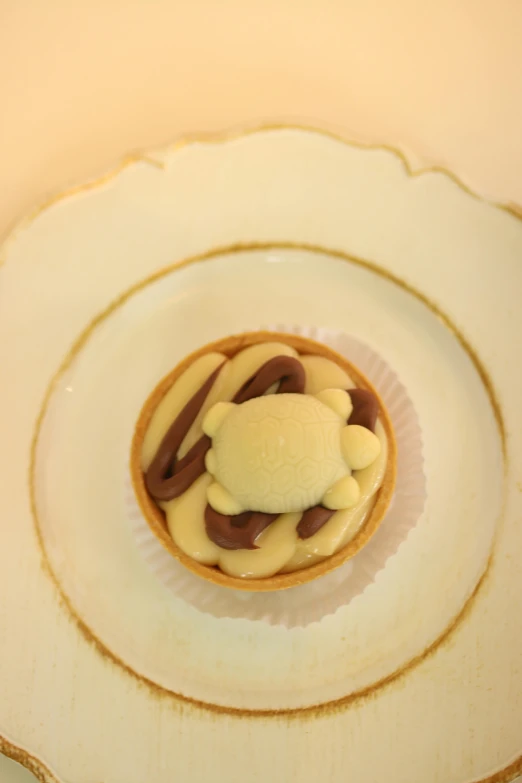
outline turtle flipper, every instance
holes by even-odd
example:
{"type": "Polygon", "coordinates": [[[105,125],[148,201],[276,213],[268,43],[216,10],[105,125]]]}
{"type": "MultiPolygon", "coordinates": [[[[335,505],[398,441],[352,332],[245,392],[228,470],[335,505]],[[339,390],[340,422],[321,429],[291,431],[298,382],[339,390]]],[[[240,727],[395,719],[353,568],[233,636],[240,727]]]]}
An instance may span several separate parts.
{"type": "Polygon", "coordinates": [[[341,445],[344,458],[351,470],[359,470],[367,467],[374,462],[379,455],[381,450],[381,444],[378,437],[368,429],[359,425],[348,425],[341,431],[341,445]]]}
{"type": "Polygon", "coordinates": [[[353,407],[349,393],[341,389],[325,389],[314,395],[318,400],[331,409],[340,416],[343,421],[347,422],[353,408],[353,407]]]}
{"type": "Polygon", "coordinates": [[[360,497],[360,490],[359,485],[355,479],[351,476],[345,476],[334,484],[325,494],[321,502],[322,505],[331,510],[337,510],[350,508],[356,505],[360,497]]]}
{"type": "Polygon", "coordinates": [[[208,502],[213,509],[221,514],[233,516],[240,514],[245,510],[236,500],[227,489],[217,482],[213,482],[207,489],[207,498],[208,502]]]}
{"type": "Polygon", "coordinates": [[[236,403],[221,401],[212,406],[206,414],[203,420],[202,425],[203,432],[208,436],[212,438],[216,435],[223,422],[228,415],[236,406],[236,403]]]}

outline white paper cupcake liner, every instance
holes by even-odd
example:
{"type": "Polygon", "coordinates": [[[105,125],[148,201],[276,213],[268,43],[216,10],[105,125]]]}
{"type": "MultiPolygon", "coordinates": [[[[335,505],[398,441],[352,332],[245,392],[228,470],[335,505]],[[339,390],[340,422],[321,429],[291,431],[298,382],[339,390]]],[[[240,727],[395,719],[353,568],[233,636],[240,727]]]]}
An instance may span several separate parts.
{"type": "Polygon", "coordinates": [[[220,618],[240,618],[289,627],[303,627],[315,622],[345,606],[368,587],[405,540],[418,521],[423,511],[426,497],[426,484],[423,466],[421,431],[412,401],[395,373],[377,353],[354,337],[339,332],[313,327],[271,325],[261,328],[310,338],[331,347],[356,365],[375,387],[384,402],[394,427],[397,444],[397,482],[391,505],[379,528],[367,545],[349,561],[332,572],[309,583],[281,591],[265,593],[238,591],[211,583],[190,572],[167,552],[152,532],[137,503],[129,475],[125,483],[125,505],[134,537],[142,555],[155,574],[172,593],[198,610],[220,618]]]}

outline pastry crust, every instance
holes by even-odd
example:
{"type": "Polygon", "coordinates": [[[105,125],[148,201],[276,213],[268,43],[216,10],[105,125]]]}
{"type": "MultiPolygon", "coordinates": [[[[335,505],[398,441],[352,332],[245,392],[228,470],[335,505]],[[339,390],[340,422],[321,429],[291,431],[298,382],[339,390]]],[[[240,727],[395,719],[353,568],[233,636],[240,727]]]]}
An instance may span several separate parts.
{"type": "Polygon", "coordinates": [[[130,466],[132,483],[141,511],[154,534],[171,555],[192,572],[205,579],[219,585],[247,591],[271,591],[285,589],[309,582],[337,568],[351,558],[366,545],[378,528],[389,506],[395,487],[397,454],[393,427],[381,399],[366,377],[346,359],[330,348],[307,338],[273,332],[252,332],[228,337],[206,345],[189,355],[170,372],[157,386],[144,404],[136,425],[131,447],[130,466]],[[369,390],[378,398],[380,406],[379,419],[385,430],[388,443],[388,459],[381,487],[377,492],[374,506],[361,527],[352,540],[337,552],[312,566],[288,573],[280,573],[269,577],[253,579],[228,576],[217,567],[201,564],[186,554],[175,544],[168,531],[164,514],[151,497],[146,488],[141,462],[143,441],[153,414],[161,400],[174,383],[196,359],[210,352],[220,352],[231,358],[241,350],[255,344],[275,341],[287,344],[301,354],[321,356],[334,361],[349,374],[357,387],[369,390]]]}

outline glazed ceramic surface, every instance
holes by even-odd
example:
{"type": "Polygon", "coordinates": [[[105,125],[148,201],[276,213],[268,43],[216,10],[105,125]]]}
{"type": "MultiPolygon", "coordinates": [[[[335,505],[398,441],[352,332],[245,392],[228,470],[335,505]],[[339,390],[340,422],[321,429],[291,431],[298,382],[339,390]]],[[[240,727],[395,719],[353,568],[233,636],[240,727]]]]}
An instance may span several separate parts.
{"type": "Polygon", "coordinates": [[[402,159],[390,151],[349,145],[322,133],[282,128],[174,147],[131,160],[117,172],[53,202],[17,228],[3,249],[0,277],[1,444],[0,561],[3,697],[0,703],[0,749],[19,759],[43,780],[71,783],[191,780],[198,781],[333,780],[445,783],[511,779],[520,768],[522,707],[522,632],[517,604],[521,589],[522,433],[519,356],[522,333],[522,222],[508,211],[480,200],[444,173],[409,174],[402,159]],[[427,500],[422,520],[366,591],[337,613],[301,630],[238,619],[218,619],[199,612],[173,596],[149,569],[134,540],[123,500],[135,417],[151,389],[183,356],[205,343],[237,331],[280,322],[336,328],[363,339],[389,362],[412,397],[423,433],[427,500]]]}

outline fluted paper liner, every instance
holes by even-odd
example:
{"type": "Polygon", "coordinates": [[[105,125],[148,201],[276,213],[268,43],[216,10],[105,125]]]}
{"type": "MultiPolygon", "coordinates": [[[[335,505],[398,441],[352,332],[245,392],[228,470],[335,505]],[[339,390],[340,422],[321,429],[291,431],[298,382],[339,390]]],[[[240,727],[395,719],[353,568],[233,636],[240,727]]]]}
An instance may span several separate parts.
{"type": "Polygon", "coordinates": [[[240,618],[289,627],[307,626],[346,605],[369,586],[405,540],[423,513],[426,494],[426,486],[423,464],[421,431],[415,410],[406,390],[394,372],[376,352],[352,336],[339,332],[313,327],[274,325],[262,329],[297,335],[323,343],[343,355],[364,373],[380,395],[394,427],[397,446],[397,475],[395,491],[391,504],[379,528],[366,546],[350,560],[335,570],[308,583],[276,592],[251,592],[231,589],[207,581],[192,573],[166,551],[148,525],[137,503],[129,475],[125,483],[125,504],[132,532],[144,558],[156,575],[172,593],[198,610],[217,617],[240,618]]]}

